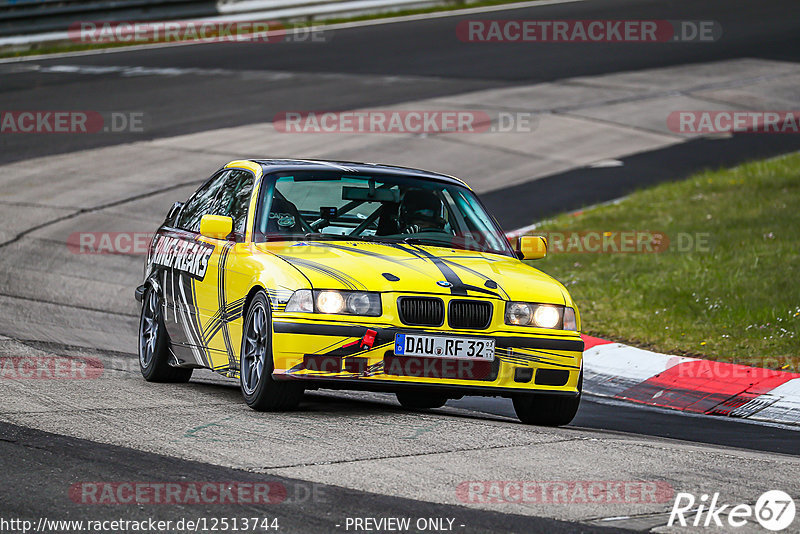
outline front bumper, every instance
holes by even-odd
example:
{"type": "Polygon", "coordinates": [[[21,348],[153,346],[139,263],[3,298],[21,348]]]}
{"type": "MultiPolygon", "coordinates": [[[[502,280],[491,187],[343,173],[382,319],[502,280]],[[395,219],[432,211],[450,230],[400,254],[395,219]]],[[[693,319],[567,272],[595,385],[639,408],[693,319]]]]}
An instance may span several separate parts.
{"type": "Polygon", "coordinates": [[[276,317],[273,323],[274,379],[307,381],[307,387],[315,387],[388,391],[416,388],[437,389],[451,395],[493,395],[506,396],[533,391],[576,396],[582,367],[583,342],[577,333],[553,332],[553,334],[512,332],[499,330],[467,331],[374,324],[364,324],[327,321],[315,318],[276,317]],[[494,338],[496,348],[493,362],[398,356],[393,352],[395,337],[398,333],[424,333],[441,336],[494,338]]]}

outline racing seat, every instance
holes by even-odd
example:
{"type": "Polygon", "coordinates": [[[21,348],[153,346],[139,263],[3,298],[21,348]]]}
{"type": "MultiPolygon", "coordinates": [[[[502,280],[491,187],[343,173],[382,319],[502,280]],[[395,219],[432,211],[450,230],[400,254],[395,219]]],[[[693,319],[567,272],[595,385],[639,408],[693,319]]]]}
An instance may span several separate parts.
{"type": "Polygon", "coordinates": [[[302,222],[302,217],[296,205],[282,197],[276,195],[273,199],[271,208],[267,218],[267,222],[265,230],[266,235],[283,234],[296,234],[305,232],[302,222]]]}

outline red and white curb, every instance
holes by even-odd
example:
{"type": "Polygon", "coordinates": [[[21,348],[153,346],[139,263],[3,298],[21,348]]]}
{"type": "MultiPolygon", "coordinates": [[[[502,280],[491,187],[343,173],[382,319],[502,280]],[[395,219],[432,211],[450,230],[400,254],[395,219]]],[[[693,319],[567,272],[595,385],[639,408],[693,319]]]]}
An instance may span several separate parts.
{"type": "Polygon", "coordinates": [[[800,374],[694,358],[666,355],[584,335],[584,392],[652,406],[702,414],[735,417],[786,424],[800,425],[800,374]]]}

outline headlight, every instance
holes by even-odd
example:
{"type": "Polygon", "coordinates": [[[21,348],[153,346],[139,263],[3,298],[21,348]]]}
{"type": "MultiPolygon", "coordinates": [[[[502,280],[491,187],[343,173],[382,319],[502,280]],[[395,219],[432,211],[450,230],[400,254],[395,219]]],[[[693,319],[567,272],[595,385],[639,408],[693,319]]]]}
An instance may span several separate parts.
{"type": "Polygon", "coordinates": [[[512,302],[507,304],[506,313],[506,323],[514,325],[526,325],[530,324],[532,316],[531,306],[525,303],[512,302]]]}
{"type": "Polygon", "coordinates": [[[317,310],[322,313],[333,314],[338,314],[343,312],[345,308],[345,302],[342,294],[336,291],[320,291],[316,297],[317,310]]]}
{"type": "MultiPolygon", "coordinates": [[[[505,320],[506,324],[518,326],[530,326],[553,329],[560,329],[564,327],[565,307],[561,306],[545,304],[518,302],[508,302],[506,306],[505,320]]],[[[572,320],[574,324],[574,310],[567,308],[573,312],[572,320]]]]}
{"type": "Polygon", "coordinates": [[[292,312],[359,315],[364,316],[380,316],[382,312],[381,300],[379,293],[330,290],[297,290],[290,298],[285,309],[286,312],[292,312]]]}
{"type": "Polygon", "coordinates": [[[544,328],[556,328],[559,324],[561,320],[561,310],[553,306],[541,305],[535,307],[532,324],[544,328]]]}
{"type": "Polygon", "coordinates": [[[347,296],[346,306],[347,310],[356,315],[368,315],[371,309],[373,304],[370,298],[370,295],[366,293],[352,293],[347,296]]]}
{"type": "Polygon", "coordinates": [[[287,312],[299,312],[310,313],[314,311],[312,290],[303,289],[305,290],[299,290],[294,292],[287,303],[285,310],[287,312]]]}

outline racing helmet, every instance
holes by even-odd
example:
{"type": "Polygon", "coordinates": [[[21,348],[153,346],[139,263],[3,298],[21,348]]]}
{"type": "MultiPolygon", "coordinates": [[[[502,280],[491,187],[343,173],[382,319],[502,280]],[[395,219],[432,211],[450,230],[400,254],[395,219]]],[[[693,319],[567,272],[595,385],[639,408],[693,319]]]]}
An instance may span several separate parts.
{"type": "Polygon", "coordinates": [[[403,196],[400,206],[399,213],[399,218],[401,226],[407,226],[417,222],[422,222],[429,223],[434,226],[441,227],[443,223],[442,215],[443,205],[439,197],[432,191],[414,188],[407,190],[403,196]]]}

